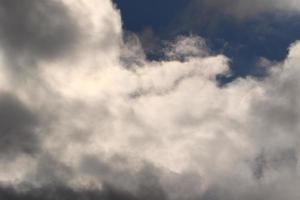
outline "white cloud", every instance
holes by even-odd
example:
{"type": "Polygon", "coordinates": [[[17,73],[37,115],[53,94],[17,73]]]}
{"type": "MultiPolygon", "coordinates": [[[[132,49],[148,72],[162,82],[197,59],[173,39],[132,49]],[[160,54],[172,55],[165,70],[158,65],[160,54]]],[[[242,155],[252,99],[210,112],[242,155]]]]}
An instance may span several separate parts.
{"type": "Polygon", "coordinates": [[[9,174],[0,175],[0,181],[7,183],[28,181],[34,184],[45,184],[54,178],[76,187],[87,184],[95,183],[99,186],[106,181],[134,191],[138,185],[138,173],[145,161],[160,169],[159,180],[162,186],[174,199],[187,198],[182,196],[188,188],[191,195],[206,195],[212,190],[223,189],[226,200],[236,197],[251,199],[250,195],[266,199],[279,199],[284,196],[288,199],[297,199],[297,190],[294,185],[299,186],[299,167],[297,161],[299,153],[299,123],[300,111],[299,96],[300,72],[298,67],[300,58],[300,43],[291,46],[289,55],[283,63],[274,68],[269,77],[261,82],[251,78],[239,79],[223,87],[218,86],[216,75],[229,73],[228,59],[221,55],[210,55],[202,39],[197,37],[181,38],[169,52],[174,60],[155,62],[146,61],[141,53],[141,65],[122,66],[122,49],[131,50],[121,40],[122,33],[119,13],[109,0],[97,0],[79,1],[63,0],[78,20],[83,32],[75,50],[63,57],[56,60],[43,60],[38,62],[38,71],[34,71],[33,76],[27,76],[24,84],[12,87],[5,83],[5,89],[18,96],[33,111],[39,114],[41,122],[37,130],[42,139],[42,149],[39,155],[29,159],[31,164],[27,166],[26,156],[14,164],[25,168],[9,167],[15,163],[1,163],[1,169],[10,168],[9,174]],[[253,174],[253,164],[255,169],[259,168],[263,181],[256,180],[253,174]],[[286,186],[277,191],[269,191],[272,186],[279,187],[278,182],[284,182],[286,186]],[[266,163],[256,163],[255,158],[263,153],[266,163]],[[45,162],[51,163],[46,168],[54,173],[46,173],[40,166],[45,166],[45,162]],[[185,184],[178,193],[174,188],[182,186],[182,180],[185,184]],[[186,58],[179,62],[177,56],[186,58]],[[67,173],[67,179],[59,173],[67,173]],[[249,194],[250,189],[254,194],[249,194]],[[85,165],[83,161],[90,163],[85,165]]]}

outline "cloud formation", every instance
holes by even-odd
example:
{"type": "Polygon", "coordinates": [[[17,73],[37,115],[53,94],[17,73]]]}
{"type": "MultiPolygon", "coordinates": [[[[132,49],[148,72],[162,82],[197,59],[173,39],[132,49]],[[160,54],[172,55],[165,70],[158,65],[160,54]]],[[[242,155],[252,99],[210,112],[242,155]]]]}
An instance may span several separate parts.
{"type": "MultiPolygon", "coordinates": [[[[45,2],[28,1],[24,20],[28,20],[29,14],[37,12],[37,8],[45,9],[50,16],[46,21],[52,25],[53,9],[59,13],[63,9],[68,10],[67,25],[49,26],[50,31],[55,39],[41,36],[41,41],[36,41],[42,30],[43,20],[31,29],[32,24],[22,23],[21,33],[32,30],[37,37],[18,43],[1,43],[1,65],[0,88],[4,93],[0,98],[0,142],[3,156],[13,155],[14,159],[0,161],[0,197],[8,199],[74,199],[78,198],[91,199],[151,199],[166,200],[199,199],[203,200],[222,199],[273,199],[299,199],[299,124],[299,77],[300,44],[296,42],[290,48],[288,57],[283,62],[271,67],[267,78],[263,80],[252,78],[241,78],[221,87],[216,78],[219,74],[229,75],[229,59],[222,55],[213,55],[206,46],[203,38],[192,36],[179,38],[164,51],[168,59],[163,61],[150,61],[146,60],[137,38],[122,41],[122,26],[119,11],[115,8],[110,0],[69,0],[45,2]],[[28,68],[29,73],[18,77],[19,70],[10,71],[12,55],[18,58],[37,57],[36,69],[28,68]],[[73,48],[63,48],[64,53],[57,56],[40,59],[49,54],[55,53],[70,43],[73,48]],[[71,39],[73,34],[72,30],[80,30],[75,40],[71,39]],[[6,52],[8,47],[15,49],[9,56],[6,52]],[[53,42],[47,51],[47,40],[53,42]],[[19,50],[29,52],[25,54],[19,54],[19,50]]],[[[23,3],[15,4],[4,1],[3,5],[9,5],[8,10],[14,11],[23,3]]],[[[3,18],[8,24],[14,24],[14,14],[10,13],[3,18]]],[[[2,32],[0,42],[12,39],[6,33],[2,32]]],[[[29,63],[24,61],[26,68],[29,63]]]]}

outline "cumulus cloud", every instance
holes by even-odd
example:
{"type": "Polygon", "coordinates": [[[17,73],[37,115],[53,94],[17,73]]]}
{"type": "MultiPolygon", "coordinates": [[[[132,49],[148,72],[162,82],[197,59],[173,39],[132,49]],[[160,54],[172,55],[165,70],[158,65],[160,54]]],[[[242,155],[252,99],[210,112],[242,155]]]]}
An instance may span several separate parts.
{"type": "MultiPolygon", "coordinates": [[[[290,52],[285,61],[272,67],[268,77],[262,81],[251,78],[240,78],[220,88],[216,76],[229,74],[229,59],[222,55],[213,55],[206,46],[203,38],[191,36],[179,38],[164,51],[168,59],[161,61],[150,61],[146,60],[138,40],[133,34],[128,40],[122,40],[122,26],[119,13],[109,0],[71,0],[53,1],[48,4],[30,0],[34,5],[28,4],[28,13],[35,13],[37,8],[46,9],[50,16],[46,21],[52,24],[52,9],[60,13],[61,9],[68,10],[67,25],[51,26],[49,28],[55,38],[50,49],[61,49],[65,42],[69,43],[75,48],[64,48],[64,53],[57,56],[44,58],[44,53],[48,55],[47,45],[48,37],[41,37],[41,41],[24,40],[26,54],[19,54],[23,47],[16,48],[11,42],[1,44],[1,64],[0,89],[6,92],[0,99],[0,132],[1,156],[13,155],[14,159],[0,162],[0,180],[1,184],[0,197],[8,199],[155,199],[163,200],[205,199],[299,199],[299,168],[298,119],[300,115],[298,101],[299,87],[299,77],[300,43],[295,43],[290,48],[290,52]],[[19,71],[10,71],[10,62],[4,61],[12,59],[12,55],[16,57],[37,57],[36,69],[29,69],[30,73],[19,76],[9,76],[19,71]],[[77,30],[81,33],[76,36],[76,40],[65,40],[63,35],[71,30],[77,30]],[[7,55],[7,47],[15,48],[14,53],[7,55]],[[40,53],[40,45],[46,47],[40,53]]],[[[8,3],[10,10],[16,10],[21,4],[8,3]]],[[[34,34],[40,36],[41,26],[35,25],[34,34]]],[[[3,19],[9,24],[14,24],[12,16],[3,19]]],[[[0,42],[11,38],[2,33],[0,42]]],[[[26,24],[20,31],[25,32],[29,29],[26,24]]],[[[22,13],[27,21],[30,14],[22,13]]],[[[24,61],[25,68],[30,63],[24,61]]]]}

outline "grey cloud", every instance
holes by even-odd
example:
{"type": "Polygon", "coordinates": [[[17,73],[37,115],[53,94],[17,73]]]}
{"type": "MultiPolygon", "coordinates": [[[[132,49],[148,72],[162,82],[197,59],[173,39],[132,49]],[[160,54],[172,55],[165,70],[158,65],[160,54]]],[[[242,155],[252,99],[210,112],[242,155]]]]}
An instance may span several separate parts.
{"type": "Polygon", "coordinates": [[[282,174],[286,173],[292,175],[297,174],[297,167],[298,161],[297,152],[294,148],[290,148],[288,149],[276,149],[271,152],[263,151],[259,154],[257,156],[254,160],[253,165],[253,174],[254,176],[257,180],[268,179],[268,176],[272,173],[277,172],[282,174]]]}
{"type": "Polygon", "coordinates": [[[162,187],[161,183],[160,182],[160,174],[158,173],[156,168],[155,168],[150,165],[148,165],[139,172],[139,182],[138,195],[140,199],[147,200],[157,199],[160,200],[165,200],[169,199],[167,194],[162,187]]]}
{"type": "Polygon", "coordinates": [[[129,164],[127,158],[116,155],[111,158],[107,160],[103,158],[94,156],[87,156],[82,159],[81,170],[84,174],[87,174],[91,176],[96,177],[103,182],[107,183],[116,187],[125,189],[129,191],[137,191],[135,195],[143,196],[143,199],[150,199],[155,197],[155,199],[161,199],[165,195],[162,190],[158,191],[159,188],[160,190],[158,177],[160,176],[161,172],[149,163],[145,163],[141,170],[133,170],[125,166],[129,164]]]}
{"type": "Polygon", "coordinates": [[[122,168],[126,166],[127,162],[126,158],[122,158],[122,157],[116,155],[115,158],[118,157],[117,159],[111,158],[113,159],[105,160],[102,155],[97,156],[87,155],[82,158],[80,166],[80,172],[96,178],[102,182],[105,182],[111,185],[113,185],[120,188],[124,188],[128,190],[134,190],[135,186],[137,185],[137,181],[134,176],[133,172],[125,168],[124,169],[122,168]]]}
{"type": "Polygon", "coordinates": [[[7,185],[0,185],[0,199],[11,200],[64,200],[83,200],[121,200],[150,200],[154,199],[159,200],[167,200],[167,194],[160,183],[161,171],[150,164],[145,163],[145,166],[139,171],[133,174],[132,169],[130,169],[117,172],[115,165],[122,164],[119,162],[124,162],[124,158],[121,156],[115,156],[108,161],[104,161],[104,159],[93,156],[85,156],[82,161],[81,171],[96,178],[100,178],[102,185],[101,189],[96,189],[93,187],[75,188],[67,186],[66,181],[66,176],[71,174],[67,167],[55,160],[55,158],[49,155],[45,155],[41,157],[36,173],[31,175],[38,179],[35,181],[30,180],[19,185],[15,185],[11,186],[7,185]],[[134,184],[137,186],[134,190],[124,187],[124,184],[134,184]],[[123,184],[121,180],[122,176],[125,178],[123,184]],[[136,182],[131,182],[130,179],[134,180],[136,182]],[[46,180],[42,183],[37,181],[41,181],[46,180]]]}
{"type": "Polygon", "coordinates": [[[33,154],[37,152],[39,148],[39,140],[38,136],[35,131],[38,124],[38,120],[36,116],[24,105],[17,98],[10,94],[2,93],[0,96],[0,158],[13,158],[22,153],[27,154],[33,154]]]}
{"type": "Polygon", "coordinates": [[[249,130],[258,149],[263,149],[271,154],[275,157],[276,153],[281,160],[285,160],[287,163],[292,162],[289,158],[293,158],[297,164],[297,159],[299,152],[298,144],[299,146],[299,123],[300,115],[299,110],[300,106],[299,101],[300,84],[297,75],[299,73],[297,68],[288,68],[283,71],[281,71],[272,75],[272,77],[267,80],[264,86],[266,89],[266,97],[262,100],[256,100],[253,104],[251,110],[251,118],[249,130]]]}
{"type": "Polygon", "coordinates": [[[14,188],[10,187],[0,187],[0,198],[7,200],[122,200],[138,200],[138,198],[127,192],[110,186],[106,184],[102,190],[91,189],[87,189],[77,190],[64,186],[58,185],[50,185],[45,187],[37,188],[33,188],[25,189],[24,191],[20,191],[14,188]]]}
{"type": "Polygon", "coordinates": [[[257,179],[259,180],[263,178],[265,174],[265,172],[267,165],[266,157],[264,152],[263,152],[258,155],[257,156],[254,160],[253,165],[253,176],[257,179]]]}
{"type": "Polygon", "coordinates": [[[36,184],[44,186],[45,185],[63,185],[73,176],[73,172],[71,168],[64,163],[61,162],[57,160],[52,156],[48,153],[44,153],[40,155],[39,156],[39,160],[38,158],[37,166],[32,172],[27,174],[27,178],[28,182],[33,182],[36,184]]]}
{"type": "Polygon", "coordinates": [[[284,199],[295,200],[299,199],[300,196],[297,188],[297,184],[299,184],[299,181],[285,180],[278,181],[277,183],[272,183],[268,184],[262,183],[255,185],[251,185],[247,186],[247,185],[236,182],[232,182],[232,181],[228,179],[222,181],[222,184],[218,184],[211,186],[205,194],[199,199],[202,200],[230,200],[234,199],[253,200],[253,199],[258,200],[279,200],[284,199]]]}
{"type": "Polygon", "coordinates": [[[150,200],[154,199],[161,200],[165,200],[169,199],[166,191],[168,188],[163,186],[163,177],[164,171],[154,166],[151,163],[145,162],[141,168],[137,170],[130,168],[125,167],[129,164],[126,157],[115,155],[111,159],[104,161],[104,159],[100,157],[91,156],[87,156],[82,160],[81,171],[94,177],[98,178],[103,182],[112,186],[123,189],[125,191],[130,191],[137,199],[150,200]]]}
{"type": "MultiPolygon", "coordinates": [[[[77,29],[75,19],[72,18],[68,10],[61,1],[53,0],[0,0],[0,43],[2,47],[6,51],[9,58],[9,62],[15,62],[19,59],[24,59],[30,63],[37,59],[47,58],[47,59],[56,57],[62,55],[66,50],[70,49],[75,42],[79,32],[77,29]]],[[[29,64],[23,62],[19,64],[29,64]]]]}
{"type": "Polygon", "coordinates": [[[154,166],[151,162],[144,162],[142,166],[137,169],[133,167],[125,167],[131,163],[124,156],[116,155],[109,159],[105,159],[104,156],[87,156],[83,158],[80,169],[82,174],[83,173],[99,179],[106,186],[111,186],[130,193],[132,197],[138,200],[150,200],[154,199],[159,200],[166,200],[171,199],[175,200],[186,199],[201,199],[201,193],[200,188],[202,184],[202,179],[198,174],[188,171],[178,174],[165,169],[154,166]]]}

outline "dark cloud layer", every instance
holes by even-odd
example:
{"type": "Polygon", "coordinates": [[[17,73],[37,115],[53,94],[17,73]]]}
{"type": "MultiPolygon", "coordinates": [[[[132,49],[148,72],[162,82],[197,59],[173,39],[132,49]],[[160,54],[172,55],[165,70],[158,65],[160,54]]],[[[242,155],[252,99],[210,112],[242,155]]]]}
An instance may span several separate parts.
{"type": "Polygon", "coordinates": [[[33,154],[37,152],[39,148],[39,140],[35,130],[37,126],[38,121],[35,115],[21,102],[17,98],[10,94],[2,93],[0,96],[0,158],[5,158],[10,159],[15,157],[21,154],[33,154]]]}
{"type": "Polygon", "coordinates": [[[70,188],[62,186],[50,186],[46,187],[24,191],[23,192],[15,190],[14,188],[4,187],[0,187],[0,198],[7,200],[139,200],[129,193],[124,191],[115,189],[109,186],[105,186],[105,187],[102,191],[96,190],[74,190],[70,188]]]}
{"type": "Polygon", "coordinates": [[[62,2],[54,0],[53,1],[43,0],[0,0],[0,40],[1,46],[7,53],[10,63],[20,58],[31,61],[33,59],[53,58],[60,55],[72,47],[76,40],[78,33],[76,26],[75,20],[70,16],[69,11],[62,2]]]}

